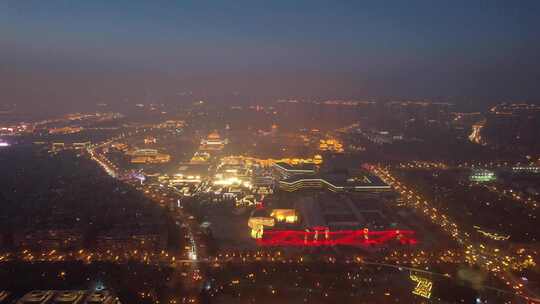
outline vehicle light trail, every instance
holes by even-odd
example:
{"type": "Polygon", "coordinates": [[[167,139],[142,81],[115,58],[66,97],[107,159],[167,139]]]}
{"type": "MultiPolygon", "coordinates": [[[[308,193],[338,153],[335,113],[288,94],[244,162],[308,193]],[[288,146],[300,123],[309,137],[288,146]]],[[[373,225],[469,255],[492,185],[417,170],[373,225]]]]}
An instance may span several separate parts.
{"type": "Polygon", "coordinates": [[[421,214],[448,234],[463,248],[467,259],[470,264],[475,264],[488,271],[512,287],[516,295],[525,298],[532,303],[540,303],[540,299],[531,291],[526,288],[512,272],[512,270],[522,270],[528,267],[534,267],[536,264],[532,256],[527,254],[518,255],[512,254],[501,248],[492,248],[482,244],[478,244],[472,241],[470,235],[462,229],[446,215],[433,206],[431,202],[425,200],[417,193],[407,186],[402,183],[386,169],[382,167],[371,166],[370,170],[394,188],[401,196],[405,205],[421,214]]]}

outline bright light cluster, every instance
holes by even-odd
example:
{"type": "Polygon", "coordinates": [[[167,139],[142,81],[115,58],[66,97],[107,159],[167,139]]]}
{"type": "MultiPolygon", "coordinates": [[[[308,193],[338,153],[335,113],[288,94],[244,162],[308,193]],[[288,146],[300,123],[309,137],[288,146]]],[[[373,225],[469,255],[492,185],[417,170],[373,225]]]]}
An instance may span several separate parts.
{"type": "Polygon", "coordinates": [[[300,246],[307,247],[330,246],[359,246],[363,247],[368,246],[377,246],[386,244],[390,242],[396,241],[401,244],[406,245],[414,245],[418,242],[414,235],[414,231],[406,230],[370,231],[366,229],[339,231],[331,231],[324,227],[317,227],[310,231],[294,230],[274,230],[264,231],[261,238],[258,239],[258,244],[262,246],[300,246]]]}
{"type": "Polygon", "coordinates": [[[432,280],[412,274],[411,273],[410,278],[412,281],[417,283],[416,287],[413,289],[412,293],[419,296],[429,299],[431,296],[433,284],[432,280]]]}

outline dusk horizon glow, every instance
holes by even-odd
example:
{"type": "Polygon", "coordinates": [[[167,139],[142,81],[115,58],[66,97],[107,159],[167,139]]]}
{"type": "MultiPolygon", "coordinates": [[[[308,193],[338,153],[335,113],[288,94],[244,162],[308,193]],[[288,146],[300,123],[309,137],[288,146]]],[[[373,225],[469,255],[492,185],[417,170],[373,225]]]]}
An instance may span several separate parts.
{"type": "Polygon", "coordinates": [[[269,100],[280,98],[357,99],[368,98],[421,99],[472,99],[482,103],[523,100],[536,103],[540,97],[540,90],[537,85],[540,74],[540,39],[538,14],[540,7],[537,1],[523,1],[517,6],[504,1],[435,3],[430,1],[351,3],[326,1],[272,2],[243,1],[212,3],[203,1],[164,1],[154,2],[132,1],[9,1],[0,3],[0,86],[3,103],[37,107],[46,102],[60,105],[91,104],[102,101],[112,103],[143,93],[156,103],[182,92],[191,92],[203,98],[221,97],[226,102],[236,95],[246,99],[269,100]],[[28,84],[28,88],[22,90],[21,83],[28,84]]]}

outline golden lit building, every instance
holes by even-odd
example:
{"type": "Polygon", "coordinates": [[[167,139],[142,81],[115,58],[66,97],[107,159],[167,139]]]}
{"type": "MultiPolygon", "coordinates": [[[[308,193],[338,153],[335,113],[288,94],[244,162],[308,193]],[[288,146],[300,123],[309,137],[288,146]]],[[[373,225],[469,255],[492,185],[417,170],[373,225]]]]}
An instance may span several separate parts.
{"type": "Polygon", "coordinates": [[[153,144],[157,143],[157,139],[154,137],[148,136],[150,137],[146,137],[144,140],[144,143],[147,144],[153,144]]]}
{"type": "Polygon", "coordinates": [[[319,165],[323,163],[323,159],[322,156],[317,154],[317,156],[316,154],[313,158],[313,163],[317,165],[319,165]]]}
{"type": "Polygon", "coordinates": [[[267,214],[265,210],[254,210],[251,215],[248,221],[248,225],[251,229],[251,237],[257,239],[261,239],[264,232],[264,227],[275,227],[275,219],[267,214]]]}
{"type": "Polygon", "coordinates": [[[215,131],[206,136],[208,137],[206,138],[201,140],[200,149],[202,151],[218,151],[222,150],[227,143],[227,139],[222,139],[220,135],[215,131]]]}
{"type": "Polygon", "coordinates": [[[136,164],[151,164],[162,163],[166,163],[170,161],[170,156],[171,155],[158,153],[159,154],[157,154],[153,156],[144,156],[134,157],[131,159],[131,163],[136,164]]]}
{"type": "Polygon", "coordinates": [[[190,161],[190,163],[195,163],[193,164],[202,163],[206,163],[208,162],[210,158],[210,154],[206,152],[199,152],[197,151],[193,156],[190,161]]]}
{"type": "Polygon", "coordinates": [[[292,223],[296,223],[298,220],[298,216],[295,209],[273,209],[271,213],[271,217],[272,217],[278,222],[292,223]]]}
{"type": "Polygon", "coordinates": [[[178,167],[177,171],[169,181],[173,184],[199,184],[204,178],[208,177],[209,171],[209,165],[204,163],[193,163],[183,163],[178,167]]]}
{"type": "Polygon", "coordinates": [[[170,154],[160,153],[155,149],[137,149],[139,150],[131,151],[125,153],[133,158],[131,158],[131,163],[137,164],[166,163],[170,161],[170,154]]]}
{"type": "Polygon", "coordinates": [[[319,150],[324,151],[340,153],[344,152],[343,145],[338,139],[334,138],[331,138],[327,139],[321,139],[319,142],[319,150]]]}
{"type": "Polygon", "coordinates": [[[284,163],[290,165],[297,165],[310,164],[319,165],[323,163],[323,159],[321,155],[316,155],[312,158],[290,158],[274,159],[270,158],[266,159],[261,159],[253,157],[245,156],[228,156],[221,159],[222,162],[237,163],[244,162],[249,165],[255,164],[259,165],[263,167],[271,167],[278,163],[284,163]]]}

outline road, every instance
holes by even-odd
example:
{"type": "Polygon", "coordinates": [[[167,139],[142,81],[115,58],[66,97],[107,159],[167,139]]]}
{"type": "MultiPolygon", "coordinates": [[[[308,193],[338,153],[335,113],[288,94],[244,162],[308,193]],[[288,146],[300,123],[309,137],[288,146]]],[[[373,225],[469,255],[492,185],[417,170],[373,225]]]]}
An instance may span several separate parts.
{"type": "Polygon", "coordinates": [[[516,256],[510,253],[506,252],[504,248],[494,248],[484,244],[479,244],[471,241],[470,235],[461,228],[446,215],[433,206],[430,202],[424,199],[410,187],[404,184],[391,174],[388,169],[378,166],[373,166],[370,170],[399,193],[405,205],[420,214],[439,227],[461,245],[469,263],[478,265],[483,269],[505,282],[514,292],[517,295],[535,303],[540,303],[540,298],[532,291],[527,288],[520,279],[511,272],[511,271],[523,268],[523,256],[516,256]]]}

